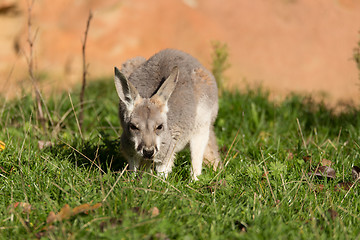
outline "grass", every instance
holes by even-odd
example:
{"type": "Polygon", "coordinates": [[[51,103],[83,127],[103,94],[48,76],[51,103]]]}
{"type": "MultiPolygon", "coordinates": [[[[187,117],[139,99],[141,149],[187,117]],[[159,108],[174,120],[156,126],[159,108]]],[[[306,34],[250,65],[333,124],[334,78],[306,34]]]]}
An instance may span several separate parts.
{"type": "Polygon", "coordinates": [[[268,100],[268,94],[262,90],[250,90],[245,93],[223,93],[220,102],[220,111],[215,127],[225,167],[222,171],[215,172],[205,167],[199,182],[190,182],[189,152],[185,151],[178,155],[173,173],[165,180],[148,172],[135,176],[123,170],[126,164],[118,152],[118,138],[120,130],[117,114],[117,97],[111,79],[91,83],[87,90],[83,129],[79,131],[75,113],[79,112],[78,97],[65,94],[49,99],[46,103],[55,126],[48,124],[49,132],[39,128],[35,118],[34,99],[29,95],[17,100],[1,101],[0,110],[0,140],[6,144],[5,149],[0,152],[0,239],[243,239],[355,239],[360,237],[360,206],[358,185],[343,189],[337,186],[339,182],[351,182],[351,167],[360,164],[359,147],[360,129],[359,109],[349,107],[343,114],[336,114],[322,104],[316,104],[309,98],[294,95],[277,104],[268,100]],[[322,159],[329,159],[337,174],[335,179],[318,179],[306,174],[321,164],[322,159]],[[91,205],[102,203],[101,207],[80,213],[65,214],[65,204],[73,208],[87,203],[91,205]],[[52,147],[39,149],[38,141],[51,141],[52,147]],[[49,212],[61,213],[57,221],[48,221],[49,212]]]}

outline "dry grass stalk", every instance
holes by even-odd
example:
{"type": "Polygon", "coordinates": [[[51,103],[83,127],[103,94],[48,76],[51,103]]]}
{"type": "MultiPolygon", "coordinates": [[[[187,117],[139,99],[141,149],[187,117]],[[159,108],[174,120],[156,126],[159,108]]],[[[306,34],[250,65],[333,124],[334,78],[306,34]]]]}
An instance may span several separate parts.
{"type": "Polygon", "coordinates": [[[34,4],[34,0],[32,0],[30,4],[28,1],[28,19],[27,17],[28,36],[27,41],[29,45],[29,55],[27,59],[28,65],[28,70],[30,79],[32,82],[35,93],[36,101],[37,118],[43,128],[45,129],[45,119],[42,107],[41,96],[41,95],[34,72],[34,65],[33,54],[34,42],[36,38],[37,34],[37,30],[33,36],[32,35],[32,20],[31,16],[33,4],[34,4]]]}
{"type": "Polygon", "coordinates": [[[92,12],[90,10],[89,15],[87,21],[86,30],[85,28],[84,38],[82,46],[82,51],[83,67],[82,82],[82,86],[80,96],[80,105],[79,122],[80,128],[82,128],[83,120],[84,101],[84,97],[86,85],[87,68],[86,59],[86,46],[87,38],[91,20],[93,16],[92,12]]]}

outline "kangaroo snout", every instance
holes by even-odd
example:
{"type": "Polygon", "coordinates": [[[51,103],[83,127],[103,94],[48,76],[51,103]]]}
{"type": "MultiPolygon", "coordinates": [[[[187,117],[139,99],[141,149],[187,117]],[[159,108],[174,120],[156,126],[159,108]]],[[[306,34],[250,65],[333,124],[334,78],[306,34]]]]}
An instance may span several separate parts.
{"type": "Polygon", "coordinates": [[[155,142],[157,140],[153,139],[150,139],[154,141],[150,141],[149,137],[146,137],[142,139],[140,144],[138,145],[137,150],[138,154],[142,156],[144,159],[151,160],[155,157],[159,149],[155,142]]]}
{"type": "Polygon", "coordinates": [[[152,159],[154,157],[155,153],[155,149],[153,148],[143,148],[142,153],[143,157],[147,159],[152,159]]]}

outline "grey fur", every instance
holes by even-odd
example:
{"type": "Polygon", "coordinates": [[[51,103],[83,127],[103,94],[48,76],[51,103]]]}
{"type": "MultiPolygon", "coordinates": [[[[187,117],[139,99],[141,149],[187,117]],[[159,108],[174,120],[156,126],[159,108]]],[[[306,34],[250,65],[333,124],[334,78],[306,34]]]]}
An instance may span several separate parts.
{"type": "Polygon", "coordinates": [[[156,171],[165,175],[171,172],[175,154],[180,151],[188,144],[190,145],[192,164],[192,175],[195,180],[200,175],[204,156],[206,158],[205,162],[211,164],[215,170],[220,161],[215,135],[213,131],[213,124],[216,118],[218,110],[218,99],[216,82],[212,74],[207,70],[193,57],[183,52],[172,49],[165,49],[156,54],[146,61],[139,57],[129,60],[123,64],[121,72],[115,68],[115,86],[120,99],[119,110],[119,115],[123,131],[121,138],[121,149],[129,164],[129,169],[134,171],[143,167],[148,168],[154,164],[156,171]]]}

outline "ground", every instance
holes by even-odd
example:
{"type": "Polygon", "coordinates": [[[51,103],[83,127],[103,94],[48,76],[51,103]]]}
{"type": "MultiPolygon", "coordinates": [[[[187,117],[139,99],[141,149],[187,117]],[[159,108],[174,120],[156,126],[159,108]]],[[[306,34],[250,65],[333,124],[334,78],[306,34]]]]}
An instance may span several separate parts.
{"type": "MultiPolygon", "coordinates": [[[[111,76],[114,64],[118,66],[127,58],[139,55],[148,57],[163,48],[170,47],[181,49],[190,53],[196,57],[209,68],[211,64],[211,41],[226,42],[229,48],[231,68],[227,72],[229,88],[234,85],[242,89],[246,84],[255,85],[261,84],[272,91],[274,97],[287,95],[291,91],[327,96],[326,101],[351,100],[358,102],[358,73],[352,58],[353,51],[359,40],[360,2],[356,0],[322,0],[318,1],[277,0],[265,1],[229,0],[225,3],[215,0],[178,0],[174,1],[160,0],[153,2],[143,0],[131,1],[127,0],[119,1],[70,1],[57,0],[53,1],[35,1],[32,14],[32,33],[37,32],[34,50],[37,74],[42,81],[42,90],[50,92],[54,89],[70,89],[81,80],[82,65],[81,56],[81,45],[89,9],[95,14],[90,27],[87,48],[87,61],[89,65],[89,77],[93,79],[105,76],[111,76]]],[[[28,89],[31,85],[27,77],[26,58],[24,54],[28,57],[27,34],[27,1],[7,0],[0,3],[1,34],[0,39],[0,92],[8,96],[21,93],[22,88],[28,89]]]]}

